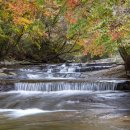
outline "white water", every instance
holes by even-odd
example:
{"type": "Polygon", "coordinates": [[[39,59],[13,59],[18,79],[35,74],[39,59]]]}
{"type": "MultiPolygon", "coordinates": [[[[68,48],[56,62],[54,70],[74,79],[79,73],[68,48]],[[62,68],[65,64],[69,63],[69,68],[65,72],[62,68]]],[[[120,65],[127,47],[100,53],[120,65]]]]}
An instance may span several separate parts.
{"type": "Polygon", "coordinates": [[[113,82],[91,82],[93,83],[85,82],[72,83],[62,82],[52,82],[48,83],[15,83],[15,90],[18,91],[39,91],[48,92],[59,91],[72,90],[85,91],[83,90],[88,91],[96,91],[111,90],[116,90],[117,88],[117,83],[113,82]]]}
{"type": "MultiPolygon", "coordinates": [[[[127,129],[126,126],[112,129],[112,125],[117,123],[111,120],[112,123],[105,125],[110,127],[108,129],[102,126],[107,123],[101,123],[101,121],[106,121],[105,119],[117,118],[116,121],[125,116],[129,117],[130,105],[130,98],[129,93],[118,91],[112,91],[117,89],[117,84],[126,82],[122,80],[102,80],[91,82],[91,80],[87,82],[88,81],[79,81],[75,78],[80,78],[80,70],[82,67],[87,68],[87,66],[67,65],[63,64],[63,65],[52,66],[52,65],[46,68],[43,67],[35,68],[22,69],[16,78],[23,79],[21,78],[28,79],[32,79],[28,81],[33,83],[26,83],[27,81],[19,83],[15,83],[15,89],[12,91],[4,92],[0,93],[0,130],[8,129],[13,130],[17,130],[19,129],[24,130],[26,129],[51,130],[51,129],[56,130],[63,129],[72,130],[129,130],[130,127],[127,129]],[[44,80],[45,79],[56,79],[52,81],[50,80],[44,80]],[[35,83],[34,84],[36,78],[36,82],[39,80],[40,83],[35,83]],[[76,80],[71,81],[70,77],[76,80]],[[67,80],[58,80],[60,79],[64,79],[67,78],[67,80]],[[97,124],[98,121],[102,124],[97,124]],[[75,70],[78,68],[79,72],[75,70]],[[44,81],[40,80],[38,79],[42,79],[44,81]]],[[[129,122],[125,119],[124,123],[129,122]]]]}
{"type": "Polygon", "coordinates": [[[103,69],[110,68],[113,66],[111,65],[105,65],[107,64],[97,66],[97,64],[93,65],[95,64],[90,65],[92,64],[75,64],[77,63],[73,64],[72,63],[70,64],[62,64],[58,65],[58,64],[51,65],[47,64],[49,65],[33,66],[21,68],[16,71],[18,72],[17,75],[18,77],[17,78],[21,79],[25,78],[23,79],[58,79],[56,78],[60,79],[73,78],[77,79],[75,78],[80,78],[80,76],[82,73],[86,73],[88,71],[93,71],[103,69]]]}
{"type": "Polygon", "coordinates": [[[19,118],[25,116],[33,115],[41,113],[46,113],[57,112],[72,111],[76,111],[74,110],[55,110],[51,111],[34,108],[30,108],[32,109],[0,109],[0,113],[5,113],[7,117],[15,118],[19,118]]]}

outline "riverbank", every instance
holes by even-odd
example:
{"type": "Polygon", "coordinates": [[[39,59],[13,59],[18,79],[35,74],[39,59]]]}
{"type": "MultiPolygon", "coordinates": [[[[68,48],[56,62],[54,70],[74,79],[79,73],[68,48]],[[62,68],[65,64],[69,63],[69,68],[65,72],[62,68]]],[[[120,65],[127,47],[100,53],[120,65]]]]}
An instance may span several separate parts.
{"type": "Polygon", "coordinates": [[[126,74],[125,70],[124,65],[116,65],[111,68],[103,70],[95,71],[84,73],[81,74],[81,78],[97,78],[101,79],[108,78],[128,78],[126,75],[126,74]]]}

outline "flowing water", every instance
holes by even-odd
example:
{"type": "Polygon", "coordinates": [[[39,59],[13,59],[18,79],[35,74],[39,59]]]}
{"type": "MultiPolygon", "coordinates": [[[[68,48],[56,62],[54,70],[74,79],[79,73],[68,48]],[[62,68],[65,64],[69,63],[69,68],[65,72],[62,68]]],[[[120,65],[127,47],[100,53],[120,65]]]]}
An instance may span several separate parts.
{"type": "Polygon", "coordinates": [[[3,68],[4,72],[8,74],[9,74],[8,77],[5,78],[10,79],[30,79],[34,80],[41,79],[71,79],[80,78],[81,74],[85,72],[87,72],[99,70],[111,68],[115,64],[104,63],[106,64],[95,64],[97,65],[91,64],[71,64],[67,63],[69,64],[53,64],[37,65],[34,66],[30,65],[26,66],[22,66],[3,68]],[[13,73],[15,73],[15,75],[9,75],[13,73]]]}
{"type": "MultiPolygon", "coordinates": [[[[79,65],[74,65],[69,66],[63,65],[52,65],[44,66],[42,69],[38,66],[27,68],[29,67],[19,68],[8,68],[8,72],[16,72],[17,76],[7,78],[12,79],[15,81],[10,85],[12,89],[8,91],[4,91],[0,93],[0,130],[130,130],[130,91],[121,91],[121,85],[126,81],[122,80],[95,80],[89,81],[83,80],[75,80],[81,73],[78,69],[83,70],[81,69],[85,67],[83,65],[79,65]],[[58,71],[54,70],[58,68],[58,71]],[[28,79],[23,81],[22,79],[28,79]],[[45,80],[49,78],[51,80],[45,80]],[[18,81],[15,79],[19,79],[18,81]]],[[[3,87],[8,87],[5,83],[3,87]]],[[[90,70],[86,69],[85,73],[90,70]]]]}

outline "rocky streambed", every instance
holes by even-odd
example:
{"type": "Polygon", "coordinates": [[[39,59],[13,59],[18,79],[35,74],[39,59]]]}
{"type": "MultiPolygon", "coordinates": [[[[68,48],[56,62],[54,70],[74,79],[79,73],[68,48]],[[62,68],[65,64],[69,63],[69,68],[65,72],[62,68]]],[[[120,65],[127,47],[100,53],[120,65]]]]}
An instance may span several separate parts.
{"type": "Polygon", "coordinates": [[[0,130],[44,130],[109,130],[130,130],[130,81],[126,78],[124,68],[122,65],[118,65],[114,63],[86,64],[66,63],[68,64],[55,64],[33,65],[17,65],[5,66],[1,68],[0,73],[0,130]]]}

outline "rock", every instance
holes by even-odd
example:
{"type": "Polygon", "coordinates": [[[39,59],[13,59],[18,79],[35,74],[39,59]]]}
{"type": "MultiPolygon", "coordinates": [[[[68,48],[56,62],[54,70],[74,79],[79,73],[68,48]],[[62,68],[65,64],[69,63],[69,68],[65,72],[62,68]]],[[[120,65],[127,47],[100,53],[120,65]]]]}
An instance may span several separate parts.
{"type": "Polygon", "coordinates": [[[59,69],[53,69],[52,72],[55,73],[59,72],[61,70],[59,69]]]}
{"type": "Polygon", "coordinates": [[[78,68],[74,71],[77,72],[83,72],[92,71],[96,71],[106,69],[112,68],[109,66],[88,66],[90,67],[78,68]]]}
{"type": "Polygon", "coordinates": [[[14,90],[15,86],[14,88],[14,85],[10,84],[11,85],[8,84],[4,85],[0,84],[0,92],[11,91],[9,90],[14,90]]]}
{"type": "Polygon", "coordinates": [[[84,65],[88,67],[91,66],[89,67],[94,66],[101,66],[99,67],[108,66],[112,66],[117,64],[114,62],[107,63],[103,62],[105,63],[89,63],[84,65]]]}
{"type": "Polygon", "coordinates": [[[77,72],[86,72],[91,70],[91,68],[87,67],[85,68],[78,68],[74,71],[77,72]]]}
{"type": "Polygon", "coordinates": [[[96,71],[89,71],[85,73],[81,73],[80,78],[87,78],[85,79],[92,78],[126,78],[127,77],[125,73],[125,70],[123,65],[119,65],[108,69],[104,69],[96,71]]]}
{"type": "Polygon", "coordinates": [[[2,71],[4,70],[0,69],[0,73],[4,72],[2,71]]]}
{"type": "Polygon", "coordinates": [[[8,76],[8,75],[4,73],[0,73],[0,77],[4,77],[8,76]]]}
{"type": "Polygon", "coordinates": [[[130,90],[130,81],[125,81],[127,82],[118,83],[117,86],[117,90],[130,90]]]}
{"type": "Polygon", "coordinates": [[[16,76],[17,74],[13,72],[9,72],[9,75],[16,76]]]}

